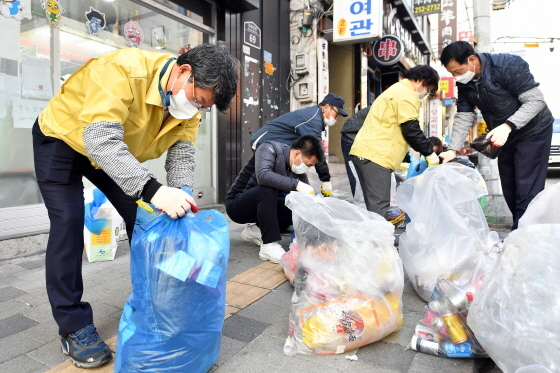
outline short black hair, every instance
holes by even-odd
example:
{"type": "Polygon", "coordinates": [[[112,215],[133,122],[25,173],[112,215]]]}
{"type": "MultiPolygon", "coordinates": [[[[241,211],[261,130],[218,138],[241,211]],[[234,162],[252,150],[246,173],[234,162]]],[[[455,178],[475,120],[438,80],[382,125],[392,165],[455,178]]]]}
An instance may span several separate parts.
{"type": "Polygon", "coordinates": [[[432,136],[433,137],[429,137],[429,139],[433,146],[437,147],[436,154],[439,155],[443,150],[443,145],[442,141],[438,137],[432,136]]]}
{"type": "Polygon", "coordinates": [[[439,86],[439,82],[440,78],[436,70],[431,67],[427,65],[419,65],[414,67],[407,71],[404,75],[405,78],[416,81],[423,80],[423,86],[427,87],[430,90],[437,90],[439,86]]]}
{"type": "Polygon", "coordinates": [[[177,65],[189,64],[192,68],[192,73],[191,78],[194,77],[196,86],[205,89],[210,89],[213,91],[215,104],[218,110],[222,112],[228,109],[231,105],[232,100],[237,91],[237,87],[239,76],[239,64],[236,58],[235,58],[220,45],[207,43],[199,45],[180,55],[177,61],[177,65]]]}
{"type": "Polygon", "coordinates": [[[311,135],[304,135],[295,140],[295,142],[291,145],[291,149],[296,150],[300,150],[306,158],[310,158],[314,156],[317,158],[318,162],[323,162],[325,158],[323,147],[321,140],[315,136],[311,135]]]}
{"type": "Polygon", "coordinates": [[[450,44],[444,48],[439,59],[444,67],[448,65],[452,61],[450,60],[455,60],[458,64],[462,65],[467,63],[468,56],[475,55],[475,51],[472,45],[465,41],[457,41],[450,44]]]}

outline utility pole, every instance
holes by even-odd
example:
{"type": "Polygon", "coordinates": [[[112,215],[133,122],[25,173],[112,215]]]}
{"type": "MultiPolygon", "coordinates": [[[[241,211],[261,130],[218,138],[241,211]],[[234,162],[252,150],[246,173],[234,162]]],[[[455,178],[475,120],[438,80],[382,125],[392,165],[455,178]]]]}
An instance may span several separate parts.
{"type": "Polygon", "coordinates": [[[478,42],[475,48],[478,53],[490,53],[492,50],[490,35],[491,28],[490,27],[490,5],[489,0],[473,0],[473,10],[474,32],[475,40],[478,42]]]}
{"type": "MultiPolygon", "coordinates": [[[[501,184],[497,163],[497,159],[491,159],[479,153],[478,158],[478,168],[486,183],[488,195],[481,198],[481,203],[486,219],[493,229],[497,229],[511,226],[513,219],[502,193],[501,184]]],[[[490,53],[492,49],[490,34],[490,0],[473,0],[473,10],[474,32],[475,39],[477,43],[475,49],[479,53],[490,53]]]]}

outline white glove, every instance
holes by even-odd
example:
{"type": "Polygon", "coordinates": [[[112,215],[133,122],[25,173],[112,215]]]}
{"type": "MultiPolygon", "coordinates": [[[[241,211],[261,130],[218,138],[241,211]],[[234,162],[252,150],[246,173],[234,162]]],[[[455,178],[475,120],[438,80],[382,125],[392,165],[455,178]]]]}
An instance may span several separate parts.
{"type": "Polygon", "coordinates": [[[426,157],[425,158],[428,164],[428,166],[435,166],[440,164],[440,161],[438,156],[434,151],[433,153],[426,157]]]}
{"type": "Polygon", "coordinates": [[[439,154],[439,158],[442,158],[444,164],[456,158],[456,151],[452,150],[448,150],[439,154]]]}
{"type": "Polygon", "coordinates": [[[309,185],[300,181],[299,180],[296,189],[299,192],[310,194],[314,194],[313,195],[315,194],[314,188],[309,185]]]}
{"type": "Polygon", "coordinates": [[[504,145],[505,144],[512,129],[509,125],[504,123],[494,129],[488,133],[486,137],[487,139],[491,137],[491,141],[493,146],[500,147],[504,145]]]}
{"type": "Polygon", "coordinates": [[[173,220],[183,216],[187,212],[191,210],[191,202],[195,207],[196,204],[193,198],[181,189],[164,186],[161,186],[154,195],[151,200],[151,203],[159,210],[169,215],[173,220]]]}
{"type": "Polygon", "coordinates": [[[328,182],[323,182],[321,188],[321,192],[323,196],[327,197],[331,197],[333,193],[332,184],[330,181],[328,182]]]}

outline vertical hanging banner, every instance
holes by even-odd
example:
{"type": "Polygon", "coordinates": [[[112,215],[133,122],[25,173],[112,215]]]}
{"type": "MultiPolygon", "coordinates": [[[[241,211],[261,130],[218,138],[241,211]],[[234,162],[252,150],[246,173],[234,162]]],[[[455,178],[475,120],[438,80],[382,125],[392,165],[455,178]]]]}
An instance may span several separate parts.
{"type": "MultiPolygon", "coordinates": [[[[329,92],[329,77],[328,54],[328,43],[325,39],[319,38],[317,41],[317,52],[318,74],[317,80],[318,84],[317,97],[317,101],[318,103],[322,102],[324,98],[329,92]]],[[[329,129],[327,126],[322,133],[322,141],[325,157],[328,163],[328,150],[329,146],[328,143],[329,129]]]]}
{"type": "Polygon", "coordinates": [[[441,0],[441,12],[439,15],[439,22],[438,55],[441,55],[442,50],[448,45],[453,42],[457,40],[457,0],[441,0]]]}
{"type": "Polygon", "coordinates": [[[437,99],[432,99],[434,100],[430,100],[429,125],[429,136],[432,137],[432,136],[439,137],[440,132],[439,129],[442,121],[441,114],[441,100],[437,99]]]}
{"type": "Polygon", "coordinates": [[[328,54],[328,43],[325,39],[319,38],[317,41],[317,52],[318,74],[318,100],[319,104],[323,99],[329,92],[329,77],[328,54]]]}
{"type": "Polygon", "coordinates": [[[382,35],[382,0],[360,0],[356,1],[342,0],[336,0],[333,5],[333,42],[342,44],[357,43],[364,41],[370,41],[382,35]]]}

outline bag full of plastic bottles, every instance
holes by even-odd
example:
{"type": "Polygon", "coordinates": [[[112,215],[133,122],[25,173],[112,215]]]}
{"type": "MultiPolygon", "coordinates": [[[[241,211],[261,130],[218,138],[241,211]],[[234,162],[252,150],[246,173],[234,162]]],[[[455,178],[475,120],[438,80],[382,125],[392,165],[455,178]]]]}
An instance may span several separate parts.
{"type": "Polygon", "coordinates": [[[402,305],[402,295],[404,280],[401,262],[394,246],[394,226],[378,215],[345,201],[332,198],[319,198],[301,193],[291,192],[286,199],[286,205],[293,211],[293,222],[299,254],[296,263],[293,294],[289,319],[289,333],[283,351],[286,355],[302,354],[338,354],[379,340],[400,328],[403,322],[402,305]]]}
{"type": "Polygon", "coordinates": [[[448,163],[429,168],[421,174],[402,183],[397,190],[396,199],[397,205],[410,216],[411,221],[399,238],[399,253],[408,276],[416,291],[424,300],[429,301],[439,276],[448,272],[463,260],[475,253],[477,244],[486,242],[489,232],[488,225],[482,209],[477,199],[487,194],[485,182],[477,170],[463,165],[448,163]]]}
{"type": "Polygon", "coordinates": [[[226,218],[216,210],[201,211],[196,214],[190,213],[179,219],[172,219],[165,214],[155,211],[145,204],[138,208],[131,247],[131,268],[132,292],[124,307],[119,326],[115,369],[115,373],[144,372],[186,372],[205,373],[210,370],[219,356],[222,330],[225,312],[226,274],[229,252],[229,230],[226,218]]]}
{"type": "MultiPolygon", "coordinates": [[[[514,373],[518,369],[533,365],[539,365],[553,372],[560,372],[560,285],[560,224],[531,224],[512,231],[504,241],[503,251],[489,276],[486,284],[479,292],[470,306],[467,322],[478,340],[492,359],[504,373],[514,373]]],[[[544,371],[526,368],[522,371],[544,371]]]]}
{"type": "Polygon", "coordinates": [[[497,232],[491,232],[488,241],[473,254],[461,262],[447,274],[439,277],[423,318],[417,325],[409,347],[414,350],[438,356],[445,356],[453,358],[489,357],[467,324],[467,317],[471,302],[477,297],[479,292],[485,285],[489,278],[490,273],[498,258],[501,244],[497,232]]]}
{"type": "Polygon", "coordinates": [[[560,182],[547,187],[542,191],[532,200],[523,216],[519,220],[518,228],[528,225],[533,224],[560,224],[560,182]]]}

